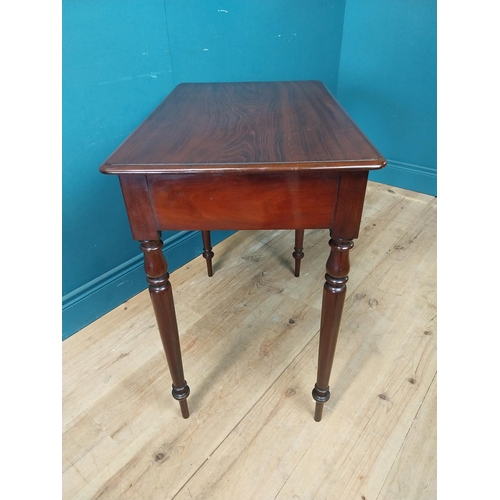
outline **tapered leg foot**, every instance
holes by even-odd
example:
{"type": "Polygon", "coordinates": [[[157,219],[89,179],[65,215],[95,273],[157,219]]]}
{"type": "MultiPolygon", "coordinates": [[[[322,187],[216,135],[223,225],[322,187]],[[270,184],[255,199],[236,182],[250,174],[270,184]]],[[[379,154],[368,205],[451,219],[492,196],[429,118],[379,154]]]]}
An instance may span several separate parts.
{"type": "Polygon", "coordinates": [[[349,251],[353,246],[352,240],[330,239],[329,243],[331,251],[327,262],[323,295],[318,363],[317,381],[312,393],[316,406],[314,418],[317,422],[321,421],[324,403],[330,399],[329,382],[342,314],[346,291],[346,284],[348,280],[349,264],[349,251]]]}
{"type": "Polygon", "coordinates": [[[316,402],[315,408],[314,419],[316,422],[320,422],[322,418],[323,408],[324,405],[325,404],[316,402]]]}
{"type": "Polygon", "coordinates": [[[179,337],[172,293],[167,264],[162,251],[163,242],[159,239],[139,242],[145,258],[144,263],[150,295],[167,361],[172,379],[172,395],[180,404],[183,418],[189,418],[189,412],[187,400],[190,391],[184,377],[179,337]]]}
{"type": "Polygon", "coordinates": [[[180,403],[181,413],[182,417],[185,419],[189,418],[189,410],[187,402],[187,400],[180,400],[179,403],[180,403]]]}
{"type": "Polygon", "coordinates": [[[206,260],[208,277],[213,277],[212,260],[214,256],[211,245],[210,231],[202,231],[203,247],[204,247],[203,256],[206,260]]]}
{"type": "Polygon", "coordinates": [[[300,277],[300,271],[301,259],[304,257],[303,248],[304,230],[300,230],[296,229],[295,232],[295,244],[294,251],[292,255],[295,260],[295,277],[300,277]]]}
{"type": "Polygon", "coordinates": [[[313,397],[316,402],[314,420],[318,422],[321,421],[324,404],[326,402],[329,400],[330,396],[329,387],[325,390],[318,389],[317,384],[312,392],[313,397]]]}
{"type": "Polygon", "coordinates": [[[173,397],[179,401],[182,416],[186,419],[189,417],[189,410],[187,402],[187,398],[190,393],[190,389],[186,382],[182,387],[176,387],[172,384],[172,393],[173,397]]]}

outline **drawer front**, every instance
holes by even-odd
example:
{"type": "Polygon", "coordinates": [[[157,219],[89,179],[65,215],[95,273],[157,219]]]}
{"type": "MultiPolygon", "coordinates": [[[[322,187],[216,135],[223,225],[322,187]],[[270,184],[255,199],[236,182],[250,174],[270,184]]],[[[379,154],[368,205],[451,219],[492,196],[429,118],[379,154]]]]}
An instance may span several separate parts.
{"type": "Polygon", "coordinates": [[[337,199],[340,174],[332,172],[296,173],[268,173],[266,174],[185,174],[151,175],[147,176],[149,193],[158,230],[205,230],[228,229],[311,229],[332,227],[337,199]]]}

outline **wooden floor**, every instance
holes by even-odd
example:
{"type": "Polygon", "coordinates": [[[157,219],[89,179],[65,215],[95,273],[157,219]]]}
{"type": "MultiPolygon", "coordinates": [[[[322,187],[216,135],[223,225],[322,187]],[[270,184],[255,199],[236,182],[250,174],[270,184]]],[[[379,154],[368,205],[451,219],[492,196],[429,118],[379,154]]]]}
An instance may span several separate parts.
{"type": "Polygon", "coordinates": [[[313,421],[314,403],[311,393],[316,378],[319,319],[329,235],[327,230],[306,230],[301,278],[293,277],[293,231],[240,231],[214,248],[214,277],[208,278],[202,256],[171,274],[187,382],[191,388],[189,420],[181,419],[178,403],[170,396],[171,383],[147,291],[143,292],[63,342],[63,499],[236,499],[268,499],[411,500],[436,498],[436,198],[375,183],[369,183],[360,235],[351,254],[351,270],[339,341],[331,378],[331,396],[320,423],[313,421]]]}

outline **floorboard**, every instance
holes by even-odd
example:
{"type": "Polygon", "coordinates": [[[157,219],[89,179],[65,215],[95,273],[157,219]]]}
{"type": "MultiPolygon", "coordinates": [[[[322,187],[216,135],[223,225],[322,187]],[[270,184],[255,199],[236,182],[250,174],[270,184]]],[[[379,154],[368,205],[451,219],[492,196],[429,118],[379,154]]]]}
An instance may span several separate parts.
{"type": "Polygon", "coordinates": [[[436,491],[436,199],[430,196],[369,182],[360,234],[351,253],[351,270],[339,341],[331,379],[331,395],[320,424],[313,420],[314,402],[310,393],[315,381],[321,297],[328,247],[328,230],[306,230],[300,279],[293,276],[293,231],[240,231],[214,248],[214,276],[208,279],[204,260],[201,256],[171,274],[186,377],[191,388],[189,420],[182,420],[177,403],[171,398],[169,376],[147,291],[138,295],[63,342],[63,499],[281,499],[435,499],[436,491]]]}

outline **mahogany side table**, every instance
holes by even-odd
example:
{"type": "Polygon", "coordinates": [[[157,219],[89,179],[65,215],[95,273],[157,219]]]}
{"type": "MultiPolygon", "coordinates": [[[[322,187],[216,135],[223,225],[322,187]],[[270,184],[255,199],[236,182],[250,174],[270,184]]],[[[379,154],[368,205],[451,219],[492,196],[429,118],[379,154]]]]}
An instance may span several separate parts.
{"type": "Polygon", "coordinates": [[[149,117],[119,147],[100,168],[101,173],[118,175],[133,236],[140,243],[152,302],[173,383],[172,396],[179,401],[183,418],[189,417],[187,398],[190,392],[184,376],[178,330],[167,264],[162,251],[161,230],[201,230],[206,236],[210,230],[269,229],[294,229],[300,234],[306,229],[330,229],[330,237],[321,315],[317,381],[311,394],[316,402],[315,421],[321,420],[324,403],[330,398],[329,382],[346,290],[349,268],[349,251],[358,235],[369,170],[383,168],[386,161],[355,124],[320,81],[289,81],[285,82],[210,83],[185,83],[178,85],[149,117]]]}

